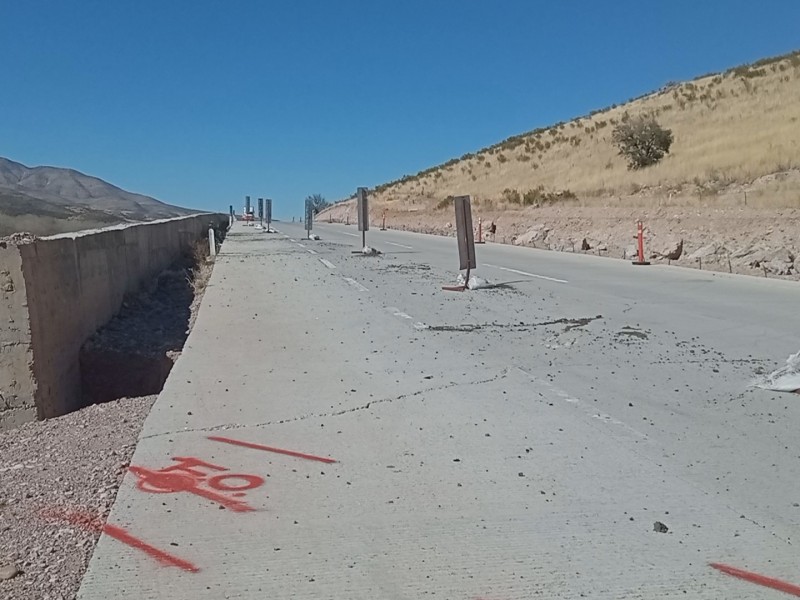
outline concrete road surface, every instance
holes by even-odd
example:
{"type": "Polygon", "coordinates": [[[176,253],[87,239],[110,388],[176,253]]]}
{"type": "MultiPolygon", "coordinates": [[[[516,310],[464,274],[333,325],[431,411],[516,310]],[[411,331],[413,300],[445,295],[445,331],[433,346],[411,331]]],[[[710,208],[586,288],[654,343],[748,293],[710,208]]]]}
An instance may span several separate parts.
{"type": "Polygon", "coordinates": [[[277,223],[280,234],[264,234],[237,224],[222,248],[194,330],[150,416],[80,592],[81,599],[225,598],[519,600],[534,598],[742,599],[787,597],[800,582],[800,397],[749,388],[755,374],[777,368],[798,346],[798,284],[658,266],[636,267],[624,261],[487,244],[478,247],[479,274],[494,287],[463,293],[441,291],[458,275],[455,239],[370,230],[366,241],[384,253],[374,258],[354,254],[362,242],[354,227],[318,224],[319,241],[307,240],[301,224],[277,223]]]}

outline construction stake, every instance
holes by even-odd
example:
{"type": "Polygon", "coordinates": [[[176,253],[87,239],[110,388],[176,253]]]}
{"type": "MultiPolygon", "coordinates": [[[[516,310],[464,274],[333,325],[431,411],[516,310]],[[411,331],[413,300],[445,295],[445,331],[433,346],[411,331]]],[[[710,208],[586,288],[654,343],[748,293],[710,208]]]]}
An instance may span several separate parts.
{"type": "Polygon", "coordinates": [[[634,265],[650,265],[650,262],[645,260],[644,250],[644,246],[643,225],[642,221],[637,221],[637,235],[633,237],[638,240],[638,260],[631,263],[634,265]]]}

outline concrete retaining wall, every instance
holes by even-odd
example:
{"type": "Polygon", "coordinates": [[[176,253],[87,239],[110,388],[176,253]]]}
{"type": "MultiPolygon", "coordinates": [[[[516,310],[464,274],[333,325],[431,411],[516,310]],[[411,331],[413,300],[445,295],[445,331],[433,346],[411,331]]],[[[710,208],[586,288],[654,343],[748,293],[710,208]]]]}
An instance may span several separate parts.
{"type": "Polygon", "coordinates": [[[211,221],[216,227],[227,228],[228,215],[203,214],[194,216],[100,229],[40,238],[30,243],[0,243],[0,425],[0,429],[6,429],[34,419],[61,415],[81,407],[80,347],[90,336],[118,312],[126,293],[134,292],[144,283],[169,266],[190,244],[206,236],[211,221]]]}

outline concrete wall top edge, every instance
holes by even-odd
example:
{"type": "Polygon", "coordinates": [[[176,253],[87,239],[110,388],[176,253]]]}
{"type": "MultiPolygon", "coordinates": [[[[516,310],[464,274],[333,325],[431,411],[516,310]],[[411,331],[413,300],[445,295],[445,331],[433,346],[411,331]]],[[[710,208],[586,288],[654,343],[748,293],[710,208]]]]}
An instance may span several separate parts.
{"type": "Polygon", "coordinates": [[[147,221],[143,221],[124,223],[101,228],[89,229],[46,236],[39,237],[40,240],[76,239],[81,237],[109,231],[122,230],[143,225],[150,225],[190,219],[194,219],[201,216],[217,216],[227,218],[227,214],[223,213],[207,212],[201,212],[190,215],[147,221]]]}

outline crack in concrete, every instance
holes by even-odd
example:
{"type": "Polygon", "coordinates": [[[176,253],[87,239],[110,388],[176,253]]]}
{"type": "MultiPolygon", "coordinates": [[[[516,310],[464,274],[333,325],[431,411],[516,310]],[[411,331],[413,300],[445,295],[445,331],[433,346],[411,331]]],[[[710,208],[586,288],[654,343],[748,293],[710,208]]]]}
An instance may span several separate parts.
{"type": "Polygon", "coordinates": [[[509,368],[504,368],[497,375],[484,379],[461,382],[453,382],[444,385],[428,388],[405,394],[373,400],[362,405],[346,409],[321,413],[311,413],[295,417],[273,421],[243,424],[239,423],[231,423],[199,428],[189,428],[153,434],[140,437],[139,441],[183,433],[197,433],[248,428],[255,428],[296,422],[316,418],[334,417],[369,409],[373,405],[388,403],[415,397],[426,394],[464,386],[480,385],[495,382],[508,376],[509,368]]]}
{"type": "Polygon", "coordinates": [[[515,331],[526,331],[532,328],[542,327],[562,324],[566,325],[563,332],[567,332],[573,329],[586,326],[592,321],[602,319],[602,315],[598,315],[594,317],[574,318],[561,318],[548,321],[528,323],[523,322],[517,323],[500,323],[494,322],[490,323],[478,324],[442,325],[431,325],[427,326],[427,330],[434,331],[457,332],[464,332],[468,333],[483,329],[505,329],[515,331]]]}
{"type": "MultiPolygon", "coordinates": [[[[712,364],[726,365],[747,364],[765,364],[769,362],[767,359],[759,359],[755,358],[741,359],[707,358],[705,359],[668,360],[658,360],[652,361],[647,364],[654,365],[663,365],[672,364],[676,365],[691,364],[712,364]]],[[[587,364],[586,366],[592,366],[587,364]]]]}
{"type": "Polygon", "coordinates": [[[621,330],[616,332],[614,337],[620,338],[624,336],[647,340],[649,336],[648,332],[628,326],[624,326],[621,330]]]}
{"type": "MultiPolygon", "coordinates": [[[[793,545],[791,539],[783,537],[775,531],[763,524],[743,514],[740,514],[740,519],[747,521],[754,525],[763,529],[769,532],[771,536],[772,536],[780,541],[784,542],[788,545],[793,545]]],[[[732,506],[728,505],[727,504],[727,508],[732,512],[736,512],[732,506]]]]}

